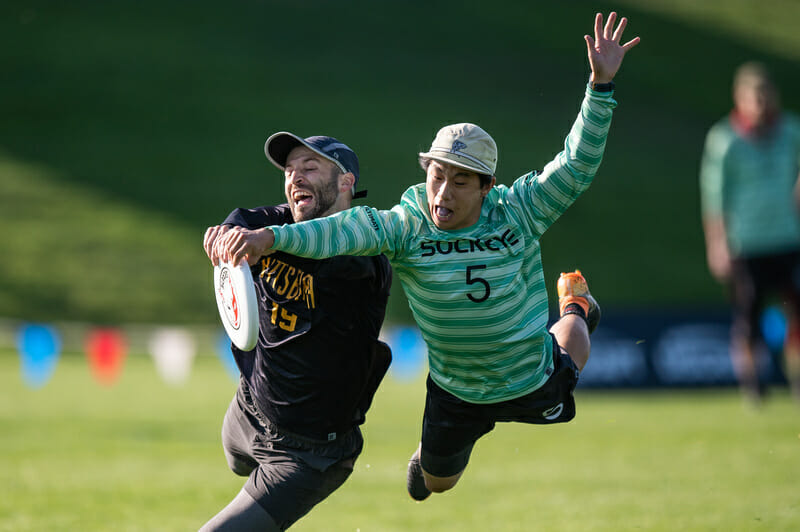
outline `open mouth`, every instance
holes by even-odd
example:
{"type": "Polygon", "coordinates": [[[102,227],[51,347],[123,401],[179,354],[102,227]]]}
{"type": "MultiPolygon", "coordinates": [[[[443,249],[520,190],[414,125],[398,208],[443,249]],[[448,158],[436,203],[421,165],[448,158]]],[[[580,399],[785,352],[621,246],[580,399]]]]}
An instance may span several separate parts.
{"type": "Polygon", "coordinates": [[[453,216],[454,212],[451,210],[441,206],[434,206],[433,210],[434,216],[437,220],[444,222],[450,220],[453,216]]]}
{"type": "Polygon", "coordinates": [[[301,190],[293,192],[292,199],[296,207],[300,207],[307,206],[313,202],[313,196],[309,192],[301,190]]]}

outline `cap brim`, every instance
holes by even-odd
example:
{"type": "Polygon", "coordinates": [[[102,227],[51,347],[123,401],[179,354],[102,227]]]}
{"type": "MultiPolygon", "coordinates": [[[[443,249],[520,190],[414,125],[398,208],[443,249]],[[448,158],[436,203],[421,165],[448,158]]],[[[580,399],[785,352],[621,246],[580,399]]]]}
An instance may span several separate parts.
{"type": "Polygon", "coordinates": [[[483,175],[493,175],[490,169],[480,167],[468,159],[459,156],[455,154],[449,153],[446,156],[439,153],[427,152],[420,152],[419,156],[461,168],[483,175]]]}
{"type": "Polygon", "coordinates": [[[266,157],[277,167],[281,170],[285,170],[286,163],[289,153],[295,148],[302,145],[334,164],[344,173],[348,172],[341,163],[334,158],[327,155],[298,136],[288,132],[279,132],[270,136],[265,143],[264,150],[266,157]]]}
{"type": "Polygon", "coordinates": [[[266,156],[270,162],[281,170],[285,169],[286,161],[291,150],[300,145],[306,145],[302,138],[288,132],[279,132],[270,136],[265,143],[264,150],[266,156]]]}

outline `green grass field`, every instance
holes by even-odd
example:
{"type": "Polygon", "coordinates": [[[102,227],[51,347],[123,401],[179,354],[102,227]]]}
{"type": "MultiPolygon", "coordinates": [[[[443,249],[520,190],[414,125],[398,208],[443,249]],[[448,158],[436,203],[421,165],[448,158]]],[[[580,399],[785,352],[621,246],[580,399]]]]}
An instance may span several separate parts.
{"type": "MultiPolygon", "coordinates": [[[[730,72],[744,59],[764,59],[774,70],[788,108],[799,111],[800,3],[795,0],[690,0],[531,2],[408,2],[326,1],[197,2],[141,1],[136,4],[8,0],[0,5],[0,117],[0,250],[0,318],[90,324],[218,324],[209,266],[201,247],[203,231],[235,207],[283,202],[279,174],[263,157],[262,142],[275,130],[336,135],[358,150],[369,205],[388,209],[422,175],[414,158],[444,123],[475,121],[490,130],[501,147],[500,183],[545,164],[558,150],[576,112],[588,71],[583,40],[595,11],[617,9],[632,20],[626,35],[643,38],[618,77],[618,108],[598,181],[543,238],[545,273],[551,288],[559,271],[579,266],[591,276],[594,293],[614,307],[687,307],[724,304],[722,292],[705,270],[696,173],[706,129],[729,109],[730,72]]],[[[549,427],[503,425],[477,445],[469,469],[456,489],[418,505],[405,494],[405,463],[417,443],[424,395],[423,381],[404,383],[388,378],[379,392],[365,428],[367,446],[347,484],[292,529],[302,531],[455,531],[800,530],[800,409],[779,389],[760,412],[745,408],[736,390],[629,392],[579,391],[579,417],[568,425],[549,427]]],[[[51,383],[37,391],[24,386],[10,338],[0,345],[0,531],[193,531],[229,501],[244,482],[227,470],[219,438],[222,417],[236,385],[211,353],[197,358],[190,382],[179,388],[162,383],[147,355],[130,355],[122,380],[112,389],[95,384],[82,354],[64,355],[51,383]]],[[[411,320],[397,282],[390,301],[389,319],[411,320]]]]}
{"type": "MultiPolygon", "coordinates": [[[[745,408],[735,390],[637,393],[578,391],[579,414],[571,424],[547,427],[504,424],[478,443],[465,476],[455,490],[416,504],[405,493],[405,464],[418,439],[423,396],[423,381],[400,382],[389,376],[379,392],[365,427],[367,445],[350,480],[292,529],[300,531],[482,531],[761,530],[766,531],[797,530],[800,520],[797,480],[800,475],[800,410],[783,390],[776,390],[760,412],[745,408]]],[[[230,500],[244,482],[227,470],[219,439],[222,416],[236,386],[215,356],[199,356],[188,384],[172,388],[161,381],[145,355],[129,355],[123,376],[116,386],[107,389],[95,383],[82,355],[63,355],[52,381],[35,391],[23,385],[15,352],[2,351],[0,361],[0,531],[193,531],[230,500]]]]}

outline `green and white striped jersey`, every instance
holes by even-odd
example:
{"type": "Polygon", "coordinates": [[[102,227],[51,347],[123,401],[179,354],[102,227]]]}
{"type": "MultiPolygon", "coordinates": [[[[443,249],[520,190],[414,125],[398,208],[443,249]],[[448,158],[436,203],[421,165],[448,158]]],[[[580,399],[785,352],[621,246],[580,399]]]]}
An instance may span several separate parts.
{"type": "Polygon", "coordinates": [[[532,172],[517,179],[510,187],[499,185],[493,188],[484,200],[479,221],[469,228],[444,232],[436,227],[430,216],[424,183],[411,187],[403,194],[400,204],[388,211],[359,206],[325,218],[271,228],[275,235],[274,249],[301,256],[321,258],[337,255],[370,255],[384,253],[392,264],[427,346],[431,378],[442,388],[470,403],[493,403],[522,396],[542,386],[553,370],[552,341],[547,329],[548,303],[538,239],[590,184],[601,162],[615,101],[610,93],[598,93],[587,88],[581,111],[566,140],[564,149],[539,174],[532,172]]]}
{"type": "Polygon", "coordinates": [[[800,216],[794,192],[800,170],[800,117],[785,111],[772,132],[760,138],[746,138],[735,130],[729,117],[719,120],[707,133],[701,166],[700,185],[703,216],[707,218],[721,217],[724,222],[729,249],[734,256],[747,257],[778,253],[798,248],[800,244],[800,216]]]}

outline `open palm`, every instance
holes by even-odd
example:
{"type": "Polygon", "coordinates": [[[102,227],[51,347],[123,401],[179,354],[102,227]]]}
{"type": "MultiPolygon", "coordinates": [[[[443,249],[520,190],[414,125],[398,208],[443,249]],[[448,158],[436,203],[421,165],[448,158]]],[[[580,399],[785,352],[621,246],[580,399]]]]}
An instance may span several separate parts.
{"type": "Polygon", "coordinates": [[[592,72],[591,81],[598,83],[607,83],[613,79],[620,67],[625,54],[641,41],[638,36],[623,45],[619,44],[628,20],[623,16],[615,30],[614,25],[617,19],[617,13],[611,12],[605,25],[603,25],[603,13],[597,13],[594,26],[594,37],[588,35],[584,37],[587,44],[589,61],[592,72]]]}

